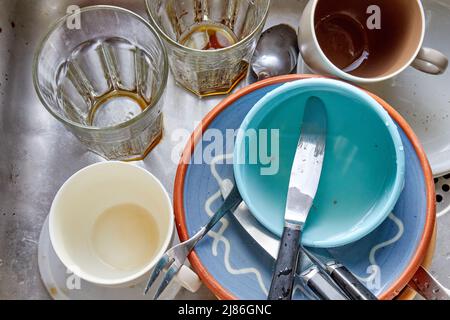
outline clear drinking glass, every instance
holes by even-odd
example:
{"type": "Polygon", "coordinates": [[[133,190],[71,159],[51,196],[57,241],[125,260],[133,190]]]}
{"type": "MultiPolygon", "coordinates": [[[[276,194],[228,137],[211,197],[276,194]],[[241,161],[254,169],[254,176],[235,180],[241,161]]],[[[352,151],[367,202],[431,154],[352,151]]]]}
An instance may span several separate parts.
{"type": "Polygon", "coordinates": [[[168,63],[167,56],[163,43],[153,28],[141,17],[130,11],[121,8],[109,6],[94,6],[84,8],[59,20],[52,28],[41,44],[36,54],[34,65],[34,80],[36,91],[47,110],[60,121],[89,149],[107,159],[128,161],[143,159],[160,140],[163,132],[163,117],[162,112],[163,98],[168,76],[168,63]]]}
{"type": "Polygon", "coordinates": [[[201,97],[204,96],[229,93],[238,82],[245,76],[258,39],[264,26],[269,10],[270,0],[146,0],[150,21],[164,41],[169,55],[171,69],[177,83],[201,97]]]}

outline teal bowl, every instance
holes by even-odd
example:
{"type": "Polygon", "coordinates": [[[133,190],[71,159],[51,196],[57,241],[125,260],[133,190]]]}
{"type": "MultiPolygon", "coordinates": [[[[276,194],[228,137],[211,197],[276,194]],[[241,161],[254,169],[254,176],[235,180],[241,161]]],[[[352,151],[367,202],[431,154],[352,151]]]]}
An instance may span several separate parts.
{"type": "Polygon", "coordinates": [[[381,224],[392,211],[404,187],[405,157],[401,138],[396,125],[382,106],[361,89],[340,81],[328,79],[307,79],[286,84],[268,94],[257,103],[244,120],[237,136],[234,155],[234,171],[236,182],[244,200],[254,215],[265,227],[276,235],[281,236],[284,225],[284,215],[291,168],[300,134],[305,104],[308,98],[312,96],[319,97],[325,104],[328,118],[327,143],[323,168],[318,191],[306,223],[302,241],[303,245],[313,247],[330,248],[346,245],[361,239],[381,224]]]}

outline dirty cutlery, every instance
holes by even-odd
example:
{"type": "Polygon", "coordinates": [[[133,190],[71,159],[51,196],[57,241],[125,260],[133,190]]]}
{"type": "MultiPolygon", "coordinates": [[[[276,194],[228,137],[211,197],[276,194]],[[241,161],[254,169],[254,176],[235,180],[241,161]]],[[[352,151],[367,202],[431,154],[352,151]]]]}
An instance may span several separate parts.
{"type": "Polygon", "coordinates": [[[346,266],[336,261],[324,250],[320,250],[320,254],[315,248],[312,252],[304,248],[304,251],[313,262],[322,270],[327,273],[336,284],[353,300],[378,300],[378,298],[364,285],[357,278],[353,273],[348,270],[346,266]]]}
{"type": "MultiPolygon", "coordinates": [[[[348,300],[348,298],[326,273],[314,264],[312,260],[303,252],[300,252],[299,259],[299,263],[297,269],[297,275],[305,286],[303,293],[308,294],[306,287],[309,288],[316,297],[322,300],[348,300]],[[300,274],[298,273],[302,270],[305,270],[300,274]]],[[[233,213],[233,216],[240,225],[257,244],[272,257],[276,259],[278,254],[279,244],[279,240],[273,236],[270,232],[263,227],[260,223],[250,212],[243,201],[233,213]]],[[[221,185],[220,188],[223,198],[227,198],[228,195],[233,188],[233,182],[227,178],[221,185]]]]}
{"type": "MultiPolygon", "coordinates": [[[[314,263],[302,249],[299,258],[299,266],[296,271],[307,270],[298,275],[306,286],[310,289],[322,300],[348,300],[348,297],[343,293],[329,276],[324,275],[324,271],[314,264],[314,263]]],[[[242,227],[256,242],[263,249],[272,257],[276,259],[278,254],[279,246],[279,240],[263,227],[249,211],[244,202],[236,210],[233,215],[236,220],[242,227]]]]}
{"type": "MultiPolygon", "coordinates": [[[[340,300],[347,299],[346,294],[350,299],[361,300],[376,300],[377,298],[343,265],[330,256],[323,253],[319,255],[309,249],[303,248],[300,254],[299,261],[302,261],[302,266],[313,265],[307,271],[303,272],[300,276],[306,285],[317,295],[322,299],[327,300],[340,300]],[[353,285],[350,287],[346,286],[349,282],[353,285]],[[328,274],[327,278],[322,274],[328,274]],[[338,291],[335,287],[339,287],[338,291]]],[[[264,228],[249,211],[244,202],[233,214],[237,221],[250,236],[271,256],[276,259],[278,255],[279,245],[279,240],[271,233],[264,228]]],[[[297,269],[306,269],[303,267],[297,269]]]]}
{"type": "Polygon", "coordinates": [[[162,271],[166,271],[164,277],[154,297],[156,301],[163,292],[182,267],[188,256],[199,242],[216,224],[219,221],[229,212],[233,212],[242,201],[241,196],[237,188],[234,188],[218,210],[205,226],[200,229],[192,238],[172,248],[159,260],[147,284],[144,294],[147,294],[150,289],[160,275],[162,271]]]}
{"type": "MultiPolygon", "coordinates": [[[[305,284],[317,295],[322,299],[327,300],[342,300],[349,299],[339,291],[341,290],[350,298],[356,300],[377,300],[377,297],[371,292],[342,264],[337,261],[323,250],[318,255],[317,249],[311,250],[303,247],[299,259],[304,267],[310,265],[309,269],[300,275],[305,284]],[[328,274],[326,278],[322,273],[328,274]],[[338,286],[339,290],[334,287],[338,286]]],[[[246,232],[271,256],[275,259],[277,258],[279,249],[279,240],[271,233],[263,227],[249,211],[243,202],[236,210],[233,215],[246,232]]],[[[306,269],[303,267],[297,269],[306,269]]]]}
{"type": "Polygon", "coordinates": [[[272,282],[268,298],[270,300],[291,300],[292,296],[294,278],[303,230],[305,224],[318,188],[323,164],[326,142],[327,118],[326,110],[322,100],[316,97],[312,97],[307,100],[304,115],[300,138],[294,160],[290,179],[285,212],[285,222],[283,234],[281,238],[280,247],[275,265],[272,282]]]}

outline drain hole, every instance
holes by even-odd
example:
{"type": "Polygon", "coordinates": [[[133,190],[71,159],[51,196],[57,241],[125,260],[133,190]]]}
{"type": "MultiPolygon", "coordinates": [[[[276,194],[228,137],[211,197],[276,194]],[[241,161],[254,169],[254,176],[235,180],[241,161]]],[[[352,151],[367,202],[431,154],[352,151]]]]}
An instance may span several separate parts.
{"type": "Polygon", "coordinates": [[[439,203],[443,201],[443,197],[442,196],[438,194],[437,196],[436,194],[436,201],[439,203]]]}
{"type": "Polygon", "coordinates": [[[446,174],[448,175],[444,175],[445,180],[446,179],[450,179],[450,174],[446,174]]]}
{"type": "Polygon", "coordinates": [[[437,184],[438,180],[439,182],[438,178],[434,178],[434,183],[437,184]]]}
{"type": "Polygon", "coordinates": [[[450,190],[450,186],[448,184],[444,184],[442,187],[442,189],[444,192],[448,192],[450,190]]]}

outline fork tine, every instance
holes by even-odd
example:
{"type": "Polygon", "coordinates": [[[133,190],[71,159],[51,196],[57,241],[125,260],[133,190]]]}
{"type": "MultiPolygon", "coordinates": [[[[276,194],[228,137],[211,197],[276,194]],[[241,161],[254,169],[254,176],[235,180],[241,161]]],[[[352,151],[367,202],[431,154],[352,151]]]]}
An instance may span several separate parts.
{"type": "Polygon", "coordinates": [[[173,261],[166,253],[158,262],[154,269],[150,278],[144,291],[144,295],[146,295],[160,274],[162,270],[164,270],[167,266],[173,262],[173,261]]]}
{"type": "Polygon", "coordinates": [[[171,281],[176,275],[181,267],[181,265],[176,261],[174,261],[168,270],[164,278],[153,299],[157,300],[167,287],[170,283],[171,281]]]}

